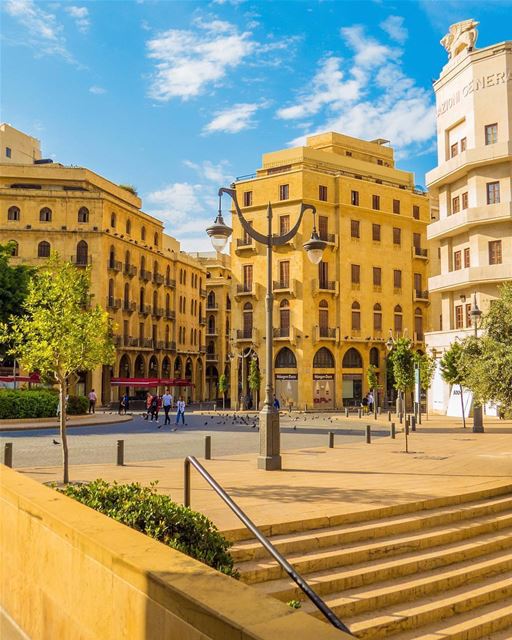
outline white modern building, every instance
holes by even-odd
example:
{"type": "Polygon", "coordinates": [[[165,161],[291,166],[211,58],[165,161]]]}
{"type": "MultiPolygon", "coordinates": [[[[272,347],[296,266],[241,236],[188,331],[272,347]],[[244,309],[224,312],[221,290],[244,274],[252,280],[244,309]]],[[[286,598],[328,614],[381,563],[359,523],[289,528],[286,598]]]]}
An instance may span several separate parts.
{"type": "MultiPolygon", "coordinates": [[[[426,334],[426,346],[439,358],[457,337],[463,338],[473,331],[471,313],[474,298],[484,314],[498,294],[499,284],[512,279],[512,202],[511,193],[512,169],[512,41],[501,42],[481,49],[475,49],[477,22],[468,20],[451,26],[450,31],[441,42],[448,51],[449,59],[434,86],[436,96],[438,165],[427,174],[427,183],[432,199],[439,207],[439,218],[429,225],[427,232],[431,253],[436,257],[431,262],[430,290],[432,331],[426,334]]],[[[442,414],[447,413],[450,391],[437,370],[430,396],[430,411],[442,414]]]]}

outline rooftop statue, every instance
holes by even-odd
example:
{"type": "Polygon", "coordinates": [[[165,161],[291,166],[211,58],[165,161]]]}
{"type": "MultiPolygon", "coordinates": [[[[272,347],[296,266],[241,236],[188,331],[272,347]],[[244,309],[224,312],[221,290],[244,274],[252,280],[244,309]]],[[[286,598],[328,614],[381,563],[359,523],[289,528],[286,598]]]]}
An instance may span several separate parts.
{"type": "Polygon", "coordinates": [[[480,24],[471,18],[454,24],[450,26],[448,34],[444,36],[440,42],[448,52],[449,60],[454,58],[465,49],[471,51],[476,43],[478,33],[476,27],[480,24]]]}

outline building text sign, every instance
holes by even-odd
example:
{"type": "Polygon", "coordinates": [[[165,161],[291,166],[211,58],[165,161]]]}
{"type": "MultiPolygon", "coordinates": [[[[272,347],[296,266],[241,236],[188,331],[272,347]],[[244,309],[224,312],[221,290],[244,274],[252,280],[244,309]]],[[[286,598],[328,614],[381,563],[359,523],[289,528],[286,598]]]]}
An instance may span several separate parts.
{"type": "Polygon", "coordinates": [[[462,100],[460,99],[467,97],[472,93],[478,91],[501,84],[505,84],[512,81],[512,72],[495,72],[472,80],[461,89],[456,91],[453,95],[440,103],[437,108],[437,115],[439,116],[445,113],[462,100]]]}

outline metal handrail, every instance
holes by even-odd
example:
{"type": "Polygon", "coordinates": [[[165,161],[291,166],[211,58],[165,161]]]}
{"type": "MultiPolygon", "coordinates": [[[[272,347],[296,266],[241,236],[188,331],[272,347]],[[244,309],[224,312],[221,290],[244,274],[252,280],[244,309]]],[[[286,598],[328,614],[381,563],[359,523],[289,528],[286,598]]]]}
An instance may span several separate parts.
{"type": "Polygon", "coordinates": [[[194,456],[187,456],[184,461],[184,506],[190,507],[190,464],[202,476],[217,494],[227,505],[285,571],[334,627],[354,637],[348,628],[336,615],[302,577],[261,532],[258,528],[198,461],[194,456]]]}

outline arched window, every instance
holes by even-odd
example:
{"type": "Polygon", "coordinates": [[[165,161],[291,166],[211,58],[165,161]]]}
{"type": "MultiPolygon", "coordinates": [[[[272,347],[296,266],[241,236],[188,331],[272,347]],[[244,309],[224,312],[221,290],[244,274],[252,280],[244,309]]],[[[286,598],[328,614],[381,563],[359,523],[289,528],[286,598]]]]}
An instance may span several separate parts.
{"type": "Polygon", "coordinates": [[[279,314],[280,316],[280,320],[279,333],[280,337],[288,337],[290,332],[290,304],[287,299],[283,299],[280,304],[279,314]]]}
{"type": "Polygon", "coordinates": [[[373,327],[375,331],[380,332],[382,329],[382,314],[381,305],[378,303],[374,305],[373,310],[373,327]]]}
{"type": "Polygon", "coordinates": [[[108,286],[108,307],[112,308],[114,304],[114,283],[113,279],[109,279],[108,286]]]}
{"type": "Polygon", "coordinates": [[[210,315],[208,319],[208,333],[211,334],[215,334],[215,319],[214,315],[210,315]]]}
{"type": "Polygon", "coordinates": [[[113,211],[111,214],[111,227],[114,228],[116,227],[116,215],[113,211]]]}
{"type": "Polygon", "coordinates": [[[293,352],[287,347],[283,347],[278,353],[275,360],[275,368],[297,368],[297,363],[296,358],[293,352]]]}
{"type": "Polygon", "coordinates": [[[171,273],[170,266],[168,265],[166,269],[166,284],[169,285],[170,285],[171,273]]]}
{"type": "Polygon", "coordinates": [[[328,302],[325,300],[321,300],[319,304],[318,316],[320,337],[328,337],[329,331],[329,317],[328,302]]]}
{"type": "Polygon", "coordinates": [[[38,257],[49,257],[50,255],[50,243],[46,241],[43,241],[38,244],[38,257]]]}
{"type": "MultiPolygon", "coordinates": [[[[163,358],[162,365],[162,376],[165,380],[166,379],[170,378],[170,361],[168,357],[167,356],[163,358]]],[[[168,341],[168,329],[167,327],[166,334],[166,341],[168,341]]]]}
{"type": "Polygon", "coordinates": [[[115,249],[112,245],[110,248],[109,255],[109,266],[110,268],[114,268],[115,264],[115,249]]]}
{"type": "Polygon", "coordinates": [[[400,333],[403,331],[403,319],[402,308],[399,304],[394,307],[394,331],[400,333]]]}
{"type": "Polygon", "coordinates": [[[166,300],[165,305],[166,315],[168,316],[170,312],[170,295],[168,294],[166,294],[166,300]]]}
{"type": "Polygon", "coordinates": [[[328,348],[322,347],[316,353],[314,357],[313,364],[313,368],[335,368],[335,362],[334,357],[332,353],[328,348]]]}
{"type": "Polygon", "coordinates": [[[125,283],[124,288],[124,308],[127,309],[129,305],[130,292],[130,288],[128,283],[125,283]]]}
{"type": "Polygon", "coordinates": [[[165,336],[166,348],[168,348],[170,347],[169,343],[170,339],[170,329],[169,325],[166,325],[165,330],[165,336]]]}
{"type": "Polygon", "coordinates": [[[135,377],[138,378],[144,378],[145,376],[145,367],[144,360],[143,356],[139,354],[136,359],[135,362],[135,377]]]}
{"type": "Polygon", "coordinates": [[[40,211],[39,218],[41,222],[51,222],[52,218],[52,213],[51,209],[47,207],[43,207],[40,211]]]}
{"type": "Polygon", "coordinates": [[[157,247],[158,247],[159,237],[157,232],[155,232],[154,237],[154,246],[157,247]]]}
{"type": "Polygon", "coordinates": [[[379,359],[380,361],[379,351],[377,347],[372,347],[370,350],[369,358],[370,364],[374,365],[375,367],[379,368],[379,359]]]}
{"type": "Polygon", "coordinates": [[[126,251],[125,254],[125,271],[128,271],[130,266],[130,261],[131,257],[130,255],[130,251],[126,251]]]}
{"type": "Polygon", "coordinates": [[[350,348],[345,354],[343,358],[342,365],[343,368],[362,368],[363,364],[362,362],[362,358],[358,350],[354,348],[350,348]]]}
{"type": "Polygon", "coordinates": [[[227,310],[231,310],[231,301],[229,295],[227,295],[226,298],[226,308],[227,310]]]}
{"type": "Polygon", "coordinates": [[[252,338],[253,322],[253,308],[251,302],[245,302],[243,309],[243,338],[252,338]]]}
{"type": "Polygon", "coordinates": [[[216,353],[215,352],[215,346],[213,341],[210,341],[208,344],[207,349],[207,353],[212,354],[216,353]]]}
{"type": "Polygon", "coordinates": [[[153,268],[153,274],[156,278],[156,276],[158,273],[158,262],[156,261],[154,261],[153,268]]]}
{"type": "Polygon", "coordinates": [[[140,310],[142,312],[144,311],[145,297],[145,291],[143,287],[140,290],[139,300],[140,310]]]}
{"type": "Polygon", "coordinates": [[[361,327],[361,320],[360,305],[356,300],[352,305],[351,319],[352,331],[360,331],[361,327]]]}
{"type": "Polygon", "coordinates": [[[141,240],[145,241],[146,237],[146,230],[145,226],[142,226],[141,231],[141,240]]]}
{"type": "Polygon", "coordinates": [[[153,293],[153,313],[155,314],[157,313],[158,305],[158,294],[156,290],[153,293]]]}
{"type": "Polygon", "coordinates": [[[416,335],[415,336],[416,340],[423,341],[424,337],[423,328],[423,314],[421,308],[417,307],[415,310],[414,319],[415,327],[414,331],[416,335]]]}
{"type": "Polygon", "coordinates": [[[131,234],[131,221],[132,220],[128,219],[126,221],[126,234],[129,235],[131,234]]]}
{"type": "Polygon", "coordinates": [[[85,207],[81,207],[78,212],[78,223],[88,223],[89,221],[89,210],[85,207]]]}
{"type": "Polygon", "coordinates": [[[143,276],[143,273],[145,270],[146,263],[145,258],[143,255],[140,260],[140,264],[141,276],[143,276]]]}
{"type": "Polygon", "coordinates": [[[18,256],[19,248],[18,242],[14,241],[16,240],[12,240],[8,243],[10,251],[10,255],[14,257],[18,256]]]}
{"type": "Polygon", "coordinates": [[[84,266],[88,264],[88,244],[83,239],[77,243],[76,256],[76,264],[84,266]]]}
{"type": "Polygon", "coordinates": [[[7,216],[8,221],[20,221],[20,209],[16,206],[11,206],[8,210],[8,218],[7,216]]]}
{"type": "Polygon", "coordinates": [[[213,290],[208,293],[207,302],[207,307],[211,308],[215,308],[215,300],[216,300],[214,291],[213,290]]]}

